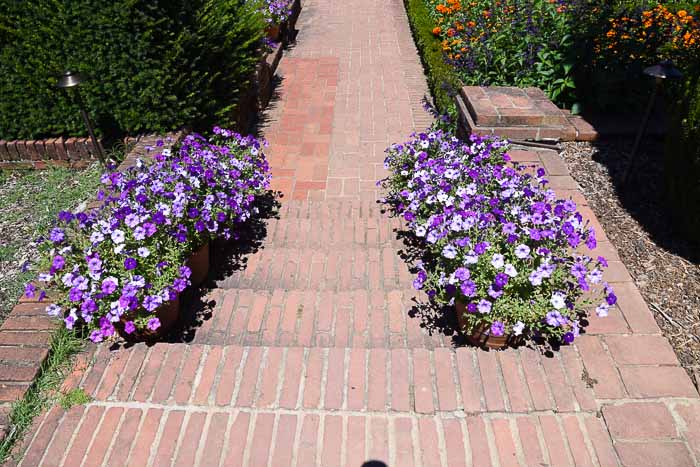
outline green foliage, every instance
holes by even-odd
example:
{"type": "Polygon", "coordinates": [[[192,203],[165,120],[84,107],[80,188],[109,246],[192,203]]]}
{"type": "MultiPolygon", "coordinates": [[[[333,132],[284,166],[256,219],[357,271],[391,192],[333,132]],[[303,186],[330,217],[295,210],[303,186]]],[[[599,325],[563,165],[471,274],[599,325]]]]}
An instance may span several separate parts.
{"type": "Polygon", "coordinates": [[[576,0],[580,2],[575,9],[576,21],[571,23],[571,33],[575,38],[577,92],[579,100],[585,104],[588,110],[601,111],[617,111],[623,106],[628,112],[641,111],[653,89],[653,80],[643,74],[643,69],[664,59],[670,59],[688,76],[693,76],[700,72],[700,35],[698,28],[696,7],[684,2],[663,2],[635,0],[623,0],[609,3],[596,0],[576,0]],[[682,10],[686,13],[683,17],[676,14],[682,10]]]}
{"type": "Polygon", "coordinates": [[[440,112],[448,112],[454,105],[451,93],[459,89],[460,81],[453,68],[445,62],[440,42],[431,32],[434,25],[424,0],[404,0],[408,16],[413,32],[415,41],[420,51],[428,82],[436,106],[440,112]]]}
{"type": "Polygon", "coordinates": [[[264,32],[264,21],[256,3],[242,0],[117,0],[106,2],[95,0],[36,0],[29,2],[0,2],[0,139],[28,139],[59,135],[84,135],[85,131],[72,93],[56,89],[57,76],[66,69],[78,71],[85,77],[80,91],[91,115],[102,133],[110,134],[158,132],[189,125],[197,128],[215,121],[224,124],[231,122],[231,114],[259,59],[259,44],[264,32]]]}
{"type": "Polygon", "coordinates": [[[698,211],[700,204],[700,79],[696,78],[690,81],[676,104],[676,108],[672,115],[677,115],[670,127],[670,131],[667,137],[667,145],[665,157],[665,163],[666,181],[669,205],[673,216],[675,226],[687,239],[700,244],[700,218],[698,211]]]}
{"type": "Polygon", "coordinates": [[[92,398],[81,388],[74,388],[60,396],[59,403],[64,410],[67,410],[77,405],[83,405],[91,402],[92,398]]]}
{"type": "Polygon", "coordinates": [[[459,2],[454,0],[424,0],[435,27],[433,33],[439,36],[446,60],[453,66],[463,83],[470,85],[497,85],[527,87],[535,86],[540,88],[559,104],[570,105],[574,102],[573,57],[572,52],[573,38],[570,32],[570,23],[572,16],[567,5],[545,0],[480,0],[459,2]]]}

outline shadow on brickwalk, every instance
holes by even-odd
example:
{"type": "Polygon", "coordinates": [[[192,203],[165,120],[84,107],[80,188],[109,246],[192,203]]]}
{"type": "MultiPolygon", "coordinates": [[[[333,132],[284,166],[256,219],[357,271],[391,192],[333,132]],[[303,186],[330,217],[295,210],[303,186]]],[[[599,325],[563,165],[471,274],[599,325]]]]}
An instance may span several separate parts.
{"type": "MultiPolygon", "coordinates": [[[[420,102],[428,89],[400,0],[305,0],[296,45],[281,61],[277,100],[262,121],[261,132],[271,144],[267,153],[272,167],[273,190],[282,192],[279,205],[247,242],[222,246],[213,256],[218,268],[206,292],[197,299],[206,307],[187,309],[195,318],[189,330],[170,342],[111,350],[108,346],[92,347],[83,355],[63,387],[83,389],[93,401],[65,410],[57,405],[37,419],[18,451],[21,465],[343,466],[386,465],[390,466],[695,465],[700,457],[700,406],[698,396],[610,243],[601,234],[600,253],[612,260],[606,279],[614,283],[620,300],[607,319],[591,321],[586,335],[547,358],[527,347],[493,353],[454,344],[453,336],[408,311],[425,299],[411,289],[412,275],[400,252],[406,248],[398,233],[403,225],[380,211],[376,181],[386,175],[382,165],[384,148],[431,123],[420,102]]],[[[597,228],[597,222],[559,155],[553,152],[513,150],[513,159],[543,166],[560,195],[573,197],[597,228]]]]}

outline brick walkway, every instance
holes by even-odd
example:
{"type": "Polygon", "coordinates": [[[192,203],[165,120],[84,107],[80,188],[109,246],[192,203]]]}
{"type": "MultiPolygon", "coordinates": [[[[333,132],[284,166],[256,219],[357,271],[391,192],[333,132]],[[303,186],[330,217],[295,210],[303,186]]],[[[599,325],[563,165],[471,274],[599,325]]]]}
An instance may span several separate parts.
{"type": "MultiPolygon", "coordinates": [[[[371,459],[393,466],[630,465],[686,466],[700,461],[700,404],[698,396],[614,250],[601,233],[600,252],[612,260],[608,275],[619,295],[619,304],[605,320],[593,319],[584,337],[549,358],[529,349],[488,352],[453,345],[453,336],[428,332],[429,317],[420,314],[422,298],[411,290],[411,276],[397,253],[401,247],[392,230],[398,222],[383,217],[374,201],[385,147],[430,121],[419,104],[426,86],[400,0],[306,0],[300,20],[298,43],[281,62],[282,84],[265,128],[276,187],[286,192],[279,218],[268,221],[264,248],[249,256],[246,269],[220,281],[207,298],[215,307],[188,344],[139,345],[115,351],[103,346],[85,355],[65,387],[82,387],[95,401],[66,411],[57,406],[38,419],[22,447],[25,453],[21,465],[110,466],[178,465],[221,466],[359,466],[371,459]]],[[[512,151],[513,158],[543,165],[559,193],[585,203],[561,159],[553,152],[512,151]]],[[[582,211],[595,222],[590,208],[582,211]]]]}

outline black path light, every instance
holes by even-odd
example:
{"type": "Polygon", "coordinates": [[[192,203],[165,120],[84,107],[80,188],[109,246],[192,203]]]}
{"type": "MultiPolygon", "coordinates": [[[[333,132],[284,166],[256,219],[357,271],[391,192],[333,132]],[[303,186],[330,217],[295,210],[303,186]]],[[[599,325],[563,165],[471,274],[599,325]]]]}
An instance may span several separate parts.
{"type": "Polygon", "coordinates": [[[106,163],[102,149],[95,136],[94,131],[78,88],[81,82],[81,77],[79,73],[70,71],[66,71],[59,78],[57,85],[58,88],[66,89],[75,88],[74,90],[77,102],[80,109],[81,115],[86,126],[93,145],[96,151],[102,165],[106,167],[106,163]]]}
{"type": "Polygon", "coordinates": [[[670,60],[665,60],[657,64],[646,68],[642,71],[647,76],[655,78],[655,87],[649,102],[640,127],[637,133],[632,151],[630,156],[630,160],[623,174],[621,181],[623,185],[627,180],[631,171],[635,161],[635,157],[647,128],[648,122],[658,94],[659,94],[665,79],[680,79],[683,75],[673,64],[670,60]]]}

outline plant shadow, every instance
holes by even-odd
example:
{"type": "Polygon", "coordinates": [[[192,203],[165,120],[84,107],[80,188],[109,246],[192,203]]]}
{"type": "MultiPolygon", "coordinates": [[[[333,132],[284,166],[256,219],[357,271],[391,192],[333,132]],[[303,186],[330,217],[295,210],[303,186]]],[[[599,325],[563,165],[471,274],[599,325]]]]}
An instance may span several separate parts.
{"type": "Polygon", "coordinates": [[[237,238],[228,240],[218,239],[212,242],[210,246],[210,268],[208,277],[200,287],[188,289],[181,298],[181,313],[178,325],[168,334],[164,340],[171,343],[188,343],[194,340],[197,330],[206,321],[212,318],[217,303],[212,297],[211,292],[230,276],[246,269],[249,256],[256,253],[261,247],[267,235],[267,220],[278,217],[278,213],[280,206],[280,193],[269,191],[255,201],[255,206],[259,213],[237,228],[237,238]]]}

